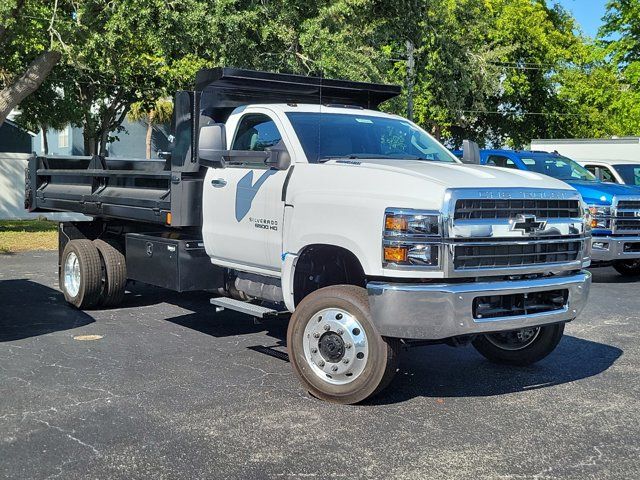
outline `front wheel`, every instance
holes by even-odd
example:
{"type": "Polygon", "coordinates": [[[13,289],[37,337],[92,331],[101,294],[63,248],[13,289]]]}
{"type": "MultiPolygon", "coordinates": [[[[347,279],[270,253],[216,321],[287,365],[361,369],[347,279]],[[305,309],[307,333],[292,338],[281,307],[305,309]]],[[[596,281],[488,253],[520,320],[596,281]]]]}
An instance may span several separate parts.
{"type": "Polygon", "coordinates": [[[547,356],[555,349],[563,335],[564,323],[546,326],[526,328],[522,329],[478,336],[472,343],[476,350],[489,360],[495,363],[522,366],[530,365],[541,360],[547,356]]]}
{"type": "Polygon", "coordinates": [[[640,259],[636,259],[634,260],[622,260],[613,262],[613,267],[616,271],[622,275],[627,276],[640,276],[640,259]]]}
{"type": "Polygon", "coordinates": [[[306,296],[292,315],[287,332],[287,341],[290,361],[296,374],[306,390],[315,397],[325,400],[345,404],[358,403],[379,392],[391,381],[397,369],[399,346],[399,340],[382,337],[377,331],[371,319],[366,291],[362,288],[349,285],[324,287],[306,296]]]}

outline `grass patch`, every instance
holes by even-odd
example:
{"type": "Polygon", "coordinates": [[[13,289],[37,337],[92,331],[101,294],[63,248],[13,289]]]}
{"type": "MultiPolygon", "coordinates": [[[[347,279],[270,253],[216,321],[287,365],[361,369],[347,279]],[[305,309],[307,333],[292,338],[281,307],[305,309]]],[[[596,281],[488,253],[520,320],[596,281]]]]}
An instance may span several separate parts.
{"type": "Polygon", "coordinates": [[[12,220],[0,221],[0,254],[9,254],[22,251],[41,250],[56,250],[58,246],[58,225],[56,221],[40,220],[12,220]]]}

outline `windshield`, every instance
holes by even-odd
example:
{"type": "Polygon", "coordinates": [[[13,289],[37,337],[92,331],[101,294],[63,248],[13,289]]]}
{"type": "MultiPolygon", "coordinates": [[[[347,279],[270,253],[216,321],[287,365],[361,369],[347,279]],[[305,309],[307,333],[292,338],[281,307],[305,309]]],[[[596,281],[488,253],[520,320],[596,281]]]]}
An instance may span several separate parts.
{"type": "Polygon", "coordinates": [[[625,184],[634,185],[640,185],[640,164],[627,164],[623,165],[615,165],[616,170],[622,178],[625,184]]]}
{"type": "Polygon", "coordinates": [[[406,120],[364,115],[304,112],[291,112],[287,115],[301,143],[309,162],[315,163],[337,158],[378,158],[408,160],[423,160],[456,163],[455,157],[445,148],[419,128],[406,120]]]}
{"type": "Polygon", "coordinates": [[[543,156],[541,155],[534,158],[521,157],[522,162],[526,165],[528,170],[553,177],[562,180],[579,180],[596,181],[596,177],[593,174],[573,160],[557,155],[553,155],[543,156]]]}

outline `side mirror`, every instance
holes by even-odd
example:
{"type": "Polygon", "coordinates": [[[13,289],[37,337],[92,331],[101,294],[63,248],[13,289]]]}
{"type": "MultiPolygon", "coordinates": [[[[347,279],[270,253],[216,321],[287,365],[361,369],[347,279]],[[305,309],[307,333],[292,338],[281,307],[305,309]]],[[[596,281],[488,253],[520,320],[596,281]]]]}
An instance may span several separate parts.
{"type": "Polygon", "coordinates": [[[287,170],[291,163],[291,159],[290,155],[285,146],[282,140],[272,147],[265,149],[269,156],[265,160],[266,165],[277,170],[287,170]]]}
{"type": "Polygon", "coordinates": [[[470,140],[463,140],[463,155],[462,162],[468,164],[481,164],[480,155],[480,151],[479,146],[477,143],[470,140]]]}
{"type": "Polygon", "coordinates": [[[204,126],[200,128],[198,142],[198,159],[200,164],[205,166],[217,168],[225,168],[224,154],[226,153],[226,132],[225,125],[220,123],[215,124],[204,126]]]}

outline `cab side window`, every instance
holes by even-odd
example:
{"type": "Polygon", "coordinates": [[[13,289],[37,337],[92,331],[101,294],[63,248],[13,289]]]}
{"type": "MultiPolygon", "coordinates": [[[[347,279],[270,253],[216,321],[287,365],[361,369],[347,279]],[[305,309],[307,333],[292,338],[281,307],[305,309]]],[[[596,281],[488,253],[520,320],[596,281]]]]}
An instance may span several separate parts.
{"type": "Polygon", "coordinates": [[[607,182],[614,183],[618,183],[615,177],[609,168],[601,166],[600,169],[602,177],[602,181],[607,182]]]}
{"type": "Polygon", "coordinates": [[[282,141],[282,136],[278,130],[274,121],[266,115],[262,114],[247,114],[241,119],[232,146],[232,150],[262,151],[277,144],[282,141]]]}
{"type": "Polygon", "coordinates": [[[603,182],[618,183],[618,182],[613,173],[609,168],[604,166],[590,165],[585,165],[585,168],[590,172],[596,176],[596,178],[601,179],[603,182]]]}
{"type": "Polygon", "coordinates": [[[487,160],[486,165],[507,168],[517,168],[514,162],[509,158],[504,156],[498,155],[490,155],[487,160]]]}

